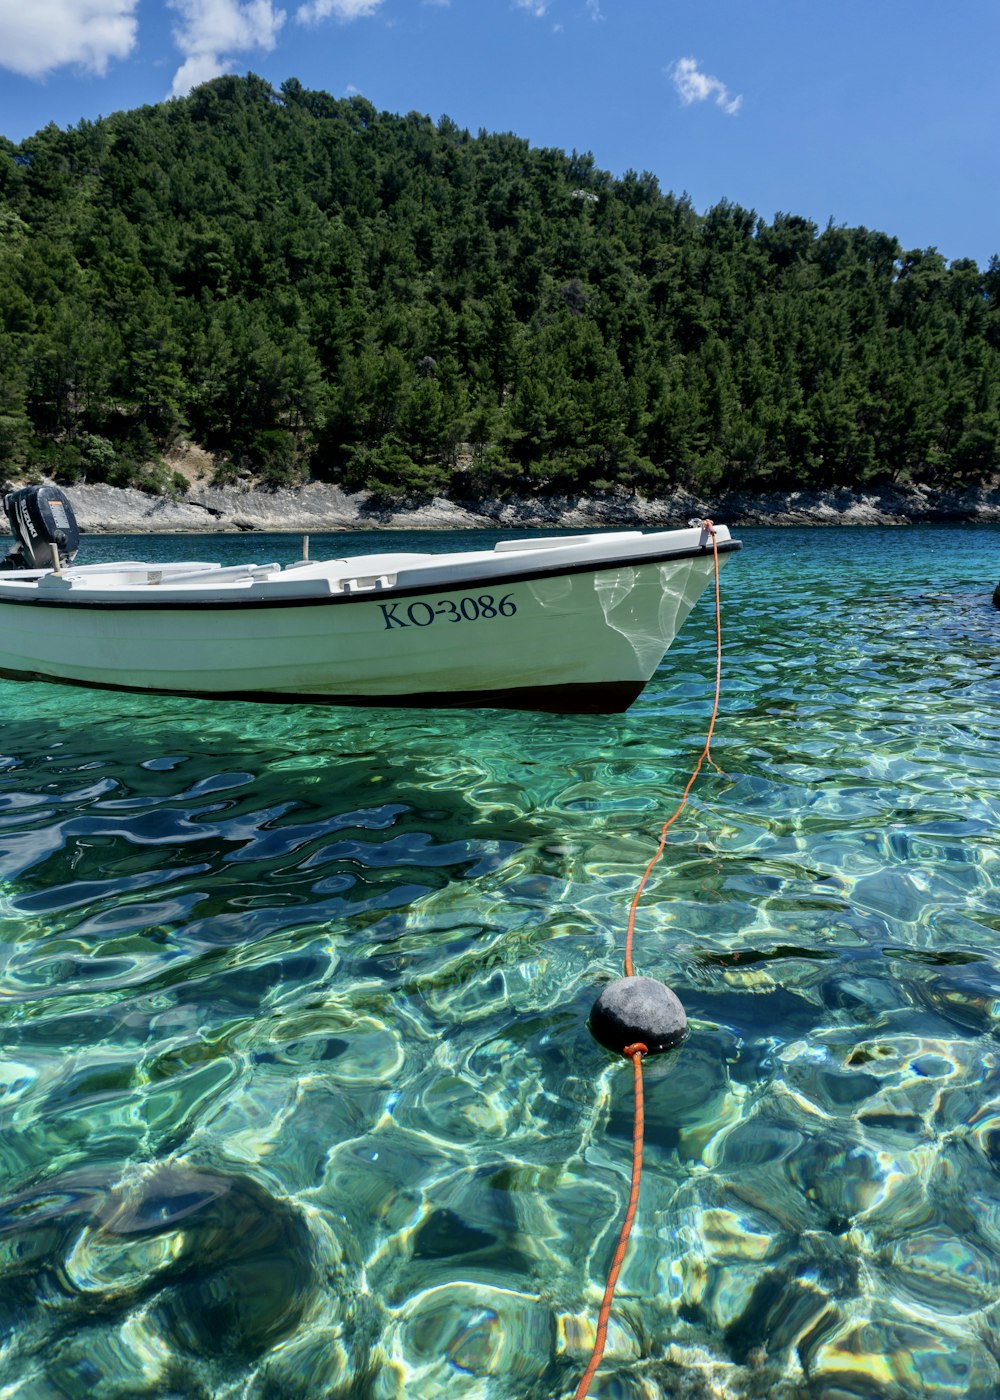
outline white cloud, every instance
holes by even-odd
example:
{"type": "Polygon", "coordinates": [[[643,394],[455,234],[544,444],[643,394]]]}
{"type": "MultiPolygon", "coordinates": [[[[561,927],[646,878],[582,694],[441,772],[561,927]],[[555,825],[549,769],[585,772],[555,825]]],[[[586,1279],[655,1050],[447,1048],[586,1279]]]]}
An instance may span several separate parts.
{"type": "Polygon", "coordinates": [[[719,79],[701,72],[698,67],[698,60],[693,57],[685,57],[676,61],[668,71],[683,103],[687,105],[713,98],[717,106],[730,115],[736,114],[742,106],[742,95],[731,95],[726,85],[719,79]]]}
{"type": "Polygon", "coordinates": [[[0,0],[0,66],[29,77],[38,78],[50,71],[73,63],[100,75],[104,73],[110,60],[126,58],[136,43],[137,23],[134,13],[139,0],[0,0]]]}
{"type": "Polygon", "coordinates": [[[374,15],[384,0],[308,0],[308,3],[302,4],[297,11],[296,18],[303,23],[317,23],[332,16],[339,21],[346,22],[374,15]]]}
{"type": "Polygon", "coordinates": [[[187,58],[174,75],[171,91],[171,96],[184,96],[197,86],[231,70],[232,63],[213,54],[198,54],[187,58]]]}
{"type": "Polygon", "coordinates": [[[199,0],[167,0],[171,7],[181,15],[183,23],[173,34],[185,60],[173,79],[172,96],[183,96],[198,84],[231,70],[234,63],[234,54],[251,50],[273,50],[286,13],[274,8],[270,0],[199,0]]]}
{"type": "Polygon", "coordinates": [[[548,6],[548,0],[515,0],[515,7],[529,11],[535,18],[541,18],[545,16],[548,6]]]}

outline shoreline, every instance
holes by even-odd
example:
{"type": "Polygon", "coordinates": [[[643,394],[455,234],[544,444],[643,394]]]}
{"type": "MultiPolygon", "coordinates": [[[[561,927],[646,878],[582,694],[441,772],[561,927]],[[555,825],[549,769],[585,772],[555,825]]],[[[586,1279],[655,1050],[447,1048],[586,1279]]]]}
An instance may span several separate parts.
{"type": "Polygon", "coordinates": [[[346,530],[463,529],[664,528],[711,515],[731,528],[752,525],[875,526],[932,523],[1000,523],[1000,490],[936,491],[920,487],[885,487],[863,492],[848,491],[761,493],[722,492],[708,500],[681,491],[652,500],[633,493],[594,498],[572,496],[459,501],[439,497],[412,507],[374,502],[369,493],[348,493],[329,483],[314,483],[295,489],[221,488],[195,485],[180,499],[151,496],[133,488],[92,485],[65,487],[82,533],[323,533],[346,530]]]}

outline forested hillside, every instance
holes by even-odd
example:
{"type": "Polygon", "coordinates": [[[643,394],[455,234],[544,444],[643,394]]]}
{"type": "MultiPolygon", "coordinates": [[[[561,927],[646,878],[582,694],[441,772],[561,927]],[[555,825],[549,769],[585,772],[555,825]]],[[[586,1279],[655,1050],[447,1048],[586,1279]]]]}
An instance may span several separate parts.
{"type": "Polygon", "coordinates": [[[181,99],[61,130],[51,125],[17,147],[0,137],[0,480],[36,475],[122,484],[140,474],[152,490],[171,486],[159,457],[182,434],[216,453],[221,478],[248,471],[274,484],[321,478],[390,493],[603,490],[620,483],[652,493],[674,487],[813,488],[905,479],[951,485],[983,483],[1000,466],[1000,263],[947,262],[933,250],[904,251],[892,237],[862,228],[818,227],[790,213],[769,222],[726,202],[701,215],[646,174],[612,179],[587,156],[534,148],[512,135],[471,134],[447,120],[379,113],[361,97],[339,101],[290,80],[277,92],[256,77],[217,79],[181,99]]]}

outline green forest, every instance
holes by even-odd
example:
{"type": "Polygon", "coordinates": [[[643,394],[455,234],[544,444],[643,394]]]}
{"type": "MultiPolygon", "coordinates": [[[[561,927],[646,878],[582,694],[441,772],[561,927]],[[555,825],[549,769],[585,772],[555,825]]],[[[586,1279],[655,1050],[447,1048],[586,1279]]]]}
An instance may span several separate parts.
{"type": "Polygon", "coordinates": [[[755,212],[724,201],[702,214],[647,173],[611,177],[587,155],[534,147],[512,134],[470,133],[447,119],[380,113],[361,97],[339,100],[289,79],[278,91],[256,76],[218,78],[182,98],[62,129],[52,124],[17,146],[0,137],[0,479],[137,484],[158,492],[182,487],[162,458],[183,437],[214,453],[217,480],[286,485],[321,479],[395,498],[441,493],[458,498],[523,493],[819,489],[905,481],[952,487],[985,484],[1000,467],[1000,262],[947,261],[933,249],[905,250],[886,233],[755,212]]]}

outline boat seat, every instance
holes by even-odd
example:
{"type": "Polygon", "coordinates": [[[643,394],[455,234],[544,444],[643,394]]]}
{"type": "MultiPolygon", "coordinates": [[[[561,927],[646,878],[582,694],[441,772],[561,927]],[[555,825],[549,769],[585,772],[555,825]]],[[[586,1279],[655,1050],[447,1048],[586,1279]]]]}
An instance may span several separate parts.
{"type": "Polygon", "coordinates": [[[597,540],[632,538],[640,536],[642,531],[616,531],[597,534],[590,533],[557,537],[542,537],[534,539],[510,540],[500,541],[494,545],[494,552],[534,551],[576,545],[597,540]]]}
{"type": "Polygon", "coordinates": [[[229,582],[244,579],[259,579],[269,577],[279,572],[281,567],[277,562],[264,565],[240,565],[221,567],[202,567],[182,572],[171,572],[163,571],[163,575],[159,580],[150,575],[150,583],[165,582],[171,584],[210,581],[214,583],[224,581],[229,582]]]}

